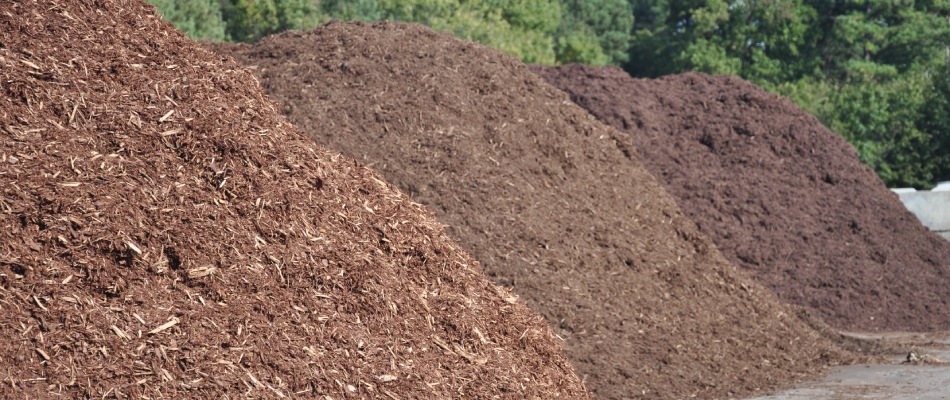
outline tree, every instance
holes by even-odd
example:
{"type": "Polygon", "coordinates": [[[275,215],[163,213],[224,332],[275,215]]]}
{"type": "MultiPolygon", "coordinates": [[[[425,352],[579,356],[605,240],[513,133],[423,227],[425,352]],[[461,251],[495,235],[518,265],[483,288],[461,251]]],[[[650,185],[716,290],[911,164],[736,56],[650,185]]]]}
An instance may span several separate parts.
{"type": "Polygon", "coordinates": [[[449,32],[458,37],[479,42],[514,56],[527,63],[548,64],[555,64],[554,42],[553,35],[560,21],[560,7],[556,0],[488,0],[486,1],[467,1],[462,3],[444,18],[430,18],[430,25],[433,29],[449,32]]]}
{"type": "Polygon", "coordinates": [[[945,181],[950,180],[950,64],[946,63],[934,71],[931,75],[932,80],[926,91],[925,100],[921,112],[921,116],[918,120],[921,130],[928,133],[931,138],[930,142],[934,152],[937,156],[934,162],[936,166],[934,174],[937,181],[945,181]]]}
{"type": "Polygon", "coordinates": [[[607,55],[596,35],[590,28],[584,25],[579,25],[574,27],[567,29],[557,37],[555,47],[555,58],[557,62],[561,64],[572,63],[579,63],[597,66],[606,66],[612,62],[611,58],[607,55]]]}
{"type": "Polygon", "coordinates": [[[217,0],[148,0],[155,7],[165,20],[170,22],[193,39],[204,40],[221,41],[225,39],[225,26],[217,0]]]}
{"type": "Polygon", "coordinates": [[[227,38],[233,41],[252,42],[268,35],[290,29],[302,30],[313,28],[325,19],[321,14],[318,6],[315,0],[222,0],[222,12],[226,26],[227,38]]]}
{"type": "Polygon", "coordinates": [[[377,0],[325,0],[320,3],[322,13],[333,19],[348,21],[352,20],[375,21],[383,19],[383,13],[377,0]]]}
{"type": "Polygon", "coordinates": [[[926,74],[917,72],[898,75],[896,68],[883,68],[878,64],[866,62],[863,69],[859,63],[848,68],[852,69],[852,82],[841,86],[831,96],[829,106],[819,115],[829,127],[840,134],[855,146],[860,159],[874,169],[889,186],[901,186],[928,187],[932,184],[939,165],[936,161],[939,156],[931,142],[932,135],[925,130],[920,129],[921,112],[927,100],[927,88],[932,84],[926,74]]]}
{"type": "Polygon", "coordinates": [[[681,50],[682,44],[673,40],[679,33],[675,23],[677,17],[670,14],[673,10],[669,0],[652,1],[648,0],[631,0],[631,4],[634,14],[634,32],[631,39],[628,61],[622,67],[633,76],[648,77],[655,77],[679,71],[672,63],[681,50]]]}
{"type": "Polygon", "coordinates": [[[816,37],[809,31],[816,18],[816,11],[799,0],[696,1],[692,0],[669,0],[665,11],[643,4],[636,4],[634,8],[644,14],[649,26],[637,30],[633,42],[630,62],[624,67],[635,73],[655,75],[694,70],[718,74],[731,74],[738,75],[764,86],[771,86],[816,75],[820,61],[816,54],[816,37]]]}
{"type": "Polygon", "coordinates": [[[558,62],[579,62],[597,65],[620,65],[628,60],[634,21],[633,11],[630,4],[625,0],[596,0],[592,1],[570,0],[562,0],[561,4],[564,14],[558,29],[556,50],[558,54],[558,62]]]}
{"type": "Polygon", "coordinates": [[[381,16],[388,19],[426,24],[435,30],[448,32],[457,37],[482,43],[514,56],[528,63],[551,64],[555,63],[553,35],[560,23],[561,9],[557,0],[377,0],[381,16]]]}
{"type": "Polygon", "coordinates": [[[443,21],[458,10],[461,5],[458,0],[378,0],[379,7],[382,12],[382,18],[423,24],[431,27],[434,20],[443,21]]]}

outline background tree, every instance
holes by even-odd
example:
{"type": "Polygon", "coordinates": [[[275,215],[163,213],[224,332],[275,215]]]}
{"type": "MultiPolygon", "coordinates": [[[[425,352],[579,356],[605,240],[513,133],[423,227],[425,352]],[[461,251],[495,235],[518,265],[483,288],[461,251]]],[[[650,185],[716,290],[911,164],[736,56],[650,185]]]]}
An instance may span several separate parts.
{"type": "Polygon", "coordinates": [[[333,19],[348,21],[352,20],[375,21],[383,19],[383,14],[381,9],[377,0],[323,0],[320,4],[322,13],[333,19]]]}
{"type": "Polygon", "coordinates": [[[935,155],[933,162],[936,166],[934,170],[936,180],[941,181],[950,180],[950,65],[949,60],[932,72],[930,86],[926,87],[925,96],[918,121],[920,129],[931,137],[930,144],[933,148],[935,155]]]}
{"type": "Polygon", "coordinates": [[[184,32],[190,37],[201,40],[221,41],[225,39],[225,25],[223,21],[221,11],[217,0],[150,0],[165,20],[174,23],[176,28],[184,32]]]}
{"type": "Polygon", "coordinates": [[[605,66],[611,64],[611,59],[606,53],[596,35],[590,28],[582,24],[576,23],[572,23],[566,25],[559,33],[556,39],[555,48],[555,56],[557,63],[563,64],[572,63],[578,63],[597,66],[605,66]]]}
{"type": "Polygon", "coordinates": [[[458,37],[482,43],[519,58],[526,63],[547,64],[555,64],[554,41],[553,36],[560,23],[561,9],[557,0],[488,0],[482,1],[470,0],[461,2],[447,17],[431,21],[430,26],[437,30],[449,32],[458,37]]]}
{"type": "Polygon", "coordinates": [[[563,14],[557,33],[556,51],[558,63],[578,62],[594,65],[620,65],[628,60],[634,22],[633,10],[628,0],[561,0],[563,14]]]}
{"type": "Polygon", "coordinates": [[[320,9],[316,0],[221,0],[220,4],[223,17],[226,24],[226,33],[230,41],[253,42],[265,36],[290,29],[304,30],[312,28],[325,21],[325,17],[320,13],[320,9]]]}

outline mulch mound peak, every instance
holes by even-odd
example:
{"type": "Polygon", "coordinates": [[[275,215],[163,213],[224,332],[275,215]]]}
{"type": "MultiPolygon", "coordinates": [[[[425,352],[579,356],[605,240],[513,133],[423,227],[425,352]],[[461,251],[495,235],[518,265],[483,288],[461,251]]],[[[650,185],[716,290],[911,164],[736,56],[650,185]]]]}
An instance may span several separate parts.
{"type": "Polygon", "coordinates": [[[567,341],[567,353],[589,388],[601,399],[729,398],[772,389],[819,372],[822,367],[841,359],[842,352],[807,326],[788,308],[725,260],[634,157],[629,137],[600,123],[514,59],[477,44],[461,41],[418,25],[389,23],[332,23],[308,32],[288,32],[266,38],[253,45],[214,45],[250,67],[295,125],[309,132],[316,142],[364,161],[437,214],[450,230],[479,260],[496,281],[512,288],[530,305],[540,312],[567,341]]]}
{"type": "Polygon", "coordinates": [[[490,283],[479,265],[446,235],[430,213],[356,162],[318,147],[285,120],[249,73],[183,37],[141,1],[93,0],[87,1],[3,1],[0,7],[0,215],[0,397],[5,398],[455,398],[586,398],[590,396],[562,353],[562,339],[508,291],[490,283]]]}
{"type": "Polygon", "coordinates": [[[950,330],[950,243],[928,231],[901,203],[897,196],[886,188],[870,168],[860,162],[853,147],[789,101],[735,77],[691,73],[654,79],[634,79],[617,68],[597,68],[576,65],[534,69],[552,84],[568,92],[573,100],[603,121],[632,135],[641,162],[662,182],[686,212],[727,257],[784,300],[811,309],[812,313],[838,329],[861,331],[929,331],[950,330]]]}

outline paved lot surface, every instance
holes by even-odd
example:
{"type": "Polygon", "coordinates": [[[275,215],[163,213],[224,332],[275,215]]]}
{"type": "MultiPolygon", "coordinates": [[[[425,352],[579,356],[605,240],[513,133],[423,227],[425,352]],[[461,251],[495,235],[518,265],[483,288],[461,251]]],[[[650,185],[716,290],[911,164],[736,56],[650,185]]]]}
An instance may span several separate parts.
{"type": "Polygon", "coordinates": [[[944,363],[916,365],[899,363],[907,357],[894,355],[894,364],[876,365],[856,365],[833,368],[832,372],[819,381],[803,383],[794,388],[772,395],[754,398],[750,400],[825,400],[876,399],[901,400],[909,399],[927,400],[950,399],[950,358],[950,339],[937,339],[925,345],[915,346],[919,353],[936,357],[944,363]]]}

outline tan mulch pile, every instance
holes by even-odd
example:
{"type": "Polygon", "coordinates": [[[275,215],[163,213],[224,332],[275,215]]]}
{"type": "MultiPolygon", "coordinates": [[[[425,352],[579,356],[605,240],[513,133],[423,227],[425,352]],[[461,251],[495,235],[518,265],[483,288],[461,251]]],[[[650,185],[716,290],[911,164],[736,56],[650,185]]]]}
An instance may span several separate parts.
{"type": "Polygon", "coordinates": [[[493,50],[415,25],[390,23],[366,24],[332,23],[309,32],[289,32],[267,38],[254,45],[215,45],[252,68],[265,88],[297,126],[309,132],[315,141],[364,161],[432,210],[482,263],[496,281],[514,289],[567,339],[569,356],[596,396],[607,399],[728,398],[764,392],[816,374],[847,356],[803,322],[794,312],[727,262],[636,159],[628,135],[605,126],[514,59],[493,50]]]}
{"type": "Polygon", "coordinates": [[[0,395],[4,398],[495,398],[585,398],[589,396],[562,353],[562,341],[509,292],[491,284],[475,261],[450,240],[428,212],[357,162],[320,148],[285,121],[251,75],[192,42],[158,18],[144,2],[124,0],[81,1],[5,1],[0,4],[0,245],[0,395]]]}
{"type": "Polygon", "coordinates": [[[661,181],[689,215],[722,251],[725,256],[787,302],[803,306],[835,328],[858,331],[938,331],[950,329],[950,242],[928,231],[870,169],[859,161],[854,147],[790,102],[738,78],[694,73],[653,79],[635,79],[617,69],[574,66],[536,69],[554,85],[570,93],[572,99],[608,124],[627,132],[637,144],[637,154],[645,166],[661,181]]]}

